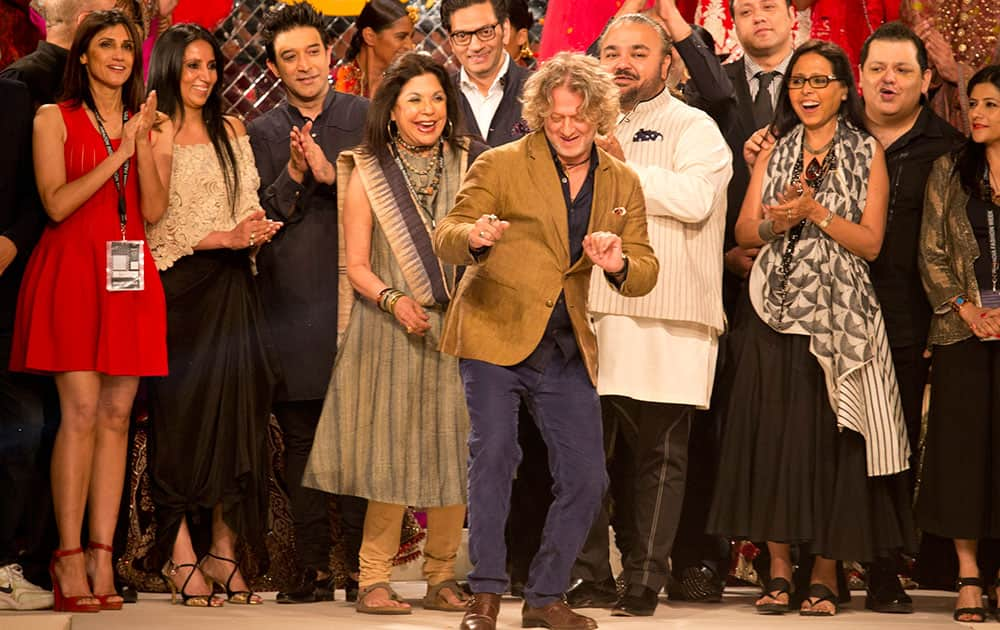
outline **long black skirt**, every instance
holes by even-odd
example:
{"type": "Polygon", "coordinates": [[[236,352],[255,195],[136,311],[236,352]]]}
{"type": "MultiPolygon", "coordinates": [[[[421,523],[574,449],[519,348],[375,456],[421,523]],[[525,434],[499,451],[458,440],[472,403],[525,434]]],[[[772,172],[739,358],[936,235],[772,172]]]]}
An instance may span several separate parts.
{"type": "Polygon", "coordinates": [[[983,342],[974,337],[951,345],[933,347],[931,381],[931,397],[916,509],[917,522],[923,530],[948,538],[973,539],[1000,539],[1000,341],[983,342]]]}
{"type": "Polygon", "coordinates": [[[809,351],[809,336],[776,333],[751,311],[744,326],[734,332],[732,389],[724,426],[719,475],[708,524],[709,532],[732,538],[809,545],[810,553],[841,560],[871,561],[900,549],[912,550],[915,539],[907,474],[878,477],[867,476],[865,439],[858,433],[839,429],[829,401],[821,366],[809,351]]]}
{"type": "Polygon", "coordinates": [[[185,256],[160,274],[167,301],[169,375],[149,381],[150,451],[151,494],[157,515],[156,560],[167,558],[182,519],[187,517],[197,552],[204,553],[210,540],[211,511],[220,504],[226,524],[256,551],[264,551],[263,538],[267,522],[267,482],[269,469],[267,431],[274,380],[260,314],[260,304],[246,251],[212,250],[185,256]]]}

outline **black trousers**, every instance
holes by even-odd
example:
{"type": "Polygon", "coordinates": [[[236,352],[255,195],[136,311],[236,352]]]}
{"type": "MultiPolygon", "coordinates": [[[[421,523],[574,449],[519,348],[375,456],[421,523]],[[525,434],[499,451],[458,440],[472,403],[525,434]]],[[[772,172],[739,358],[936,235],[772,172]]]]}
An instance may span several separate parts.
{"type": "Polygon", "coordinates": [[[641,585],[659,592],[666,584],[668,577],[668,562],[677,532],[683,502],[688,458],[688,445],[693,412],[692,406],[645,402],[619,396],[603,396],[601,400],[605,434],[605,450],[611,482],[609,495],[590,532],[573,571],[574,578],[600,582],[612,576],[609,559],[608,526],[614,522],[617,545],[622,552],[623,577],[626,585],[641,585]]]}
{"type": "Polygon", "coordinates": [[[718,469],[720,430],[719,425],[721,413],[717,412],[713,402],[713,410],[694,411],[688,446],[688,463],[683,505],[671,557],[671,573],[679,579],[685,568],[707,566],[722,579],[728,571],[729,545],[727,539],[705,533],[718,469]]]}
{"type": "MultiPolygon", "coordinates": [[[[322,491],[302,486],[302,478],[314,440],[316,428],[322,411],[323,400],[276,402],[273,411],[282,430],[286,451],[286,465],[284,479],[289,497],[294,527],[297,562],[300,569],[309,568],[324,571],[328,571],[331,542],[329,503],[331,496],[322,491]]],[[[353,572],[357,571],[367,500],[349,496],[337,496],[337,501],[347,566],[353,572]]]]}
{"type": "Polygon", "coordinates": [[[24,562],[24,556],[33,554],[42,545],[42,537],[51,518],[51,507],[48,467],[58,416],[51,380],[43,377],[10,372],[6,368],[6,353],[2,353],[5,358],[0,366],[0,486],[3,498],[0,502],[0,566],[24,562]]]}

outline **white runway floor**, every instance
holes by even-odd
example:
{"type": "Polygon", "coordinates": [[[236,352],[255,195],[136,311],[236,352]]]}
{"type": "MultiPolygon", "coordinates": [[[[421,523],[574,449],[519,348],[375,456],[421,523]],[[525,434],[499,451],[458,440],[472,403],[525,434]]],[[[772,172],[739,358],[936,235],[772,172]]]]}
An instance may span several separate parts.
{"type": "MultiPolygon", "coordinates": [[[[211,610],[170,606],[168,595],[142,594],[138,604],[125,606],[122,611],[70,616],[47,612],[20,614],[0,612],[0,630],[287,630],[381,629],[385,630],[456,629],[461,616],[455,614],[422,610],[418,605],[426,586],[418,582],[397,583],[398,592],[414,604],[414,614],[407,616],[386,617],[358,614],[343,599],[343,591],[337,591],[338,602],[304,605],[278,605],[273,601],[274,594],[265,594],[265,604],[256,607],[228,606],[211,610]]],[[[601,630],[689,630],[724,630],[761,629],[802,630],[833,627],[861,630],[914,630],[977,627],[987,630],[998,623],[991,619],[985,624],[960,624],[952,621],[950,615],[954,594],[935,591],[912,591],[917,612],[910,615],[880,615],[863,610],[864,592],[856,592],[852,601],[834,618],[807,618],[792,614],[779,617],[757,615],[751,608],[757,588],[728,589],[723,603],[708,605],[673,603],[663,599],[653,618],[614,618],[605,610],[583,611],[597,618],[601,630]]],[[[504,599],[498,629],[520,628],[520,600],[504,599]]]]}

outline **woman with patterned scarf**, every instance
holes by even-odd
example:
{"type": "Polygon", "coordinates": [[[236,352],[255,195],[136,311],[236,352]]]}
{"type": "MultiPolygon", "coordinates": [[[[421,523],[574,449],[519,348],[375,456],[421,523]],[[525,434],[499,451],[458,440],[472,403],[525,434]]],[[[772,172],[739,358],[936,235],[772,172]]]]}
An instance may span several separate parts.
{"type": "Polygon", "coordinates": [[[912,544],[912,529],[907,476],[897,474],[907,469],[909,451],[894,371],[880,307],[870,281],[866,262],[878,256],[886,225],[888,182],[883,150],[864,129],[862,109],[846,54],[835,44],[813,40],[796,49],[781,89],[772,129],[776,141],[757,158],[735,233],[740,246],[761,248],[748,281],[753,314],[734,334],[734,379],[722,448],[719,481],[709,521],[709,531],[735,538],[767,541],[771,556],[771,578],[757,602],[758,613],[782,613],[790,610],[793,543],[800,546],[800,563],[814,555],[807,593],[800,594],[802,615],[825,616],[837,614],[836,560],[873,561],[912,544]]]}

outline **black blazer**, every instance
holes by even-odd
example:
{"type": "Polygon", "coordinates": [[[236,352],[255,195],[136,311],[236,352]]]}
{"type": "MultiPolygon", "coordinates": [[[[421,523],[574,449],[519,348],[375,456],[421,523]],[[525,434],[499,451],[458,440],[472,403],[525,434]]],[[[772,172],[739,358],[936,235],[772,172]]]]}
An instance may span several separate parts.
{"type": "Polygon", "coordinates": [[[38,198],[33,171],[32,152],[32,124],[34,112],[31,96],[23,83],[0,78],[0,135],[7,143],[7,149],[0,152],[0,235],[9,238],[17,248],[16,257],[0,275],[0,357],[4,370],[9,358],[9,339],[12,333],[18,293],[27,260],[45,225],[45,216],[38,198]]]}
{"type": "MultiPolygon", "coordinates": [[[[735,62],[721,65],[732,86],[731,96],[726,99],[708,99],[699,92],[695,81],[689,81],[685,88],[685,96],[689,104],[704,110],[716,120],[732,152],[733,162],[733,174],[727,190],[727,215],[724,245],[724,252],[736,246],[735,226],[750,179],[750,170],[743,156],[743,145],[757,129],[753,117],[753,102],[745,72],[745,63],[742,58],[735,62]]],[[[724,275],[724,299],[727,313],[732,316],[739,295],[741,280],[727,271],[724,275]]]]}
{"type": "Polygon", "coordinates": [[[511,58],[507,74],[502,79],[504,91],[501,102],[491,122],[490,127],[485,134],[479,128],[467,98],[460,88],[460,72],[454,73],[452,77],[453,83],[460,96],[463,120],[467,132],[483,137],[489,146],[494,147],[509,143],[525,135],[529,131],[522,118],[520,98],[524,83],[531,74],[529,70],[518,65],[511,58]]]}

